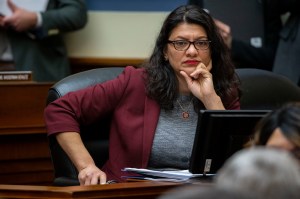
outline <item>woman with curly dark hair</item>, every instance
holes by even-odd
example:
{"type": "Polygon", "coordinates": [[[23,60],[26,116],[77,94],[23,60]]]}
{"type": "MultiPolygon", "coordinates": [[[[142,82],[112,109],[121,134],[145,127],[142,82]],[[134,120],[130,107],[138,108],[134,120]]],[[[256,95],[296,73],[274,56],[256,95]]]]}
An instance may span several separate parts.
{"type": "MultiPolygon", "coordinates": [[[[174,104],[173,103],[178,96],[181,88],[180,80],[184,78],[184,76],[179,74],[181,70],[186,72],[188,74],[194,70],[194,66],[203,64],[207,67],[207,71],[211,73],[215,91],[221,98],[225,106],[229,106],[233,102],[230,96],[236,91],[237,84],[237,80],[227,47],[224,45],[223,40],[210,16],[199,8],[197,9],[193,6],[182,6],[170,14],[163,24],[163,27],[156,41],[156,44],[153,52],[148,62],[144,64],[148,76],[147,89],[149,96],[152,97],[158,101],[162,108],[168,109],[172,109],[174,104]],[[181,25],[185,25],[202,27],[203,35],[191,39],[197,42],[192,44],[194,44],[194,49],[190,49],[191,44],[188,38],[182,36],[173,30],[178,30],[181,25]],[[170,59],[169,61],[168,54],[175,54],[178,60],[170,59]],[[176,49],[177,45],[182,49],[176,49]],[[177,63],[172,63],[172,61],[177,61],[177,63]],[[176,64],[181,66],[177,68],[176,64]]],[[[201,107],[205,108],[201,102],[201,107]]],[[[187,79],[182,82],[190,81],[187,79]]],[[[191,91],[188,89],[187,94],[191,91]]],[[[203,103],[204,101],[200,98],[203,103]]]]}
{"type": "Polygon", "coordinates": [[[159,34],[153,53],[143,66],[138,68],[126,67],[123,73],[115,79],[78,91],[72,92],[49,104],[45,111],[45,118],[48,135],[55,136],[61,146],[67,153],[79,172],[78,178],[81,185],[102,184],[108,180],[125,181],[121,176],[128,175],[121,170],[126,167],[151,168],[157,169],[162,168],[171,168],[184,169],[188,168],[197,122],[199,109],[221,110],[228,109],[240,109],[239,94],[238,86],[239,82],[229,57],[229,53],[211,17],[203,10],[196,6],[180,6],[168,15],[159,34]],[[110,134],[110,140],[109,159],[102,168],[98,168],[82,143],[79,126],[107,117],[107,115],[112,115],[110,134]]]}

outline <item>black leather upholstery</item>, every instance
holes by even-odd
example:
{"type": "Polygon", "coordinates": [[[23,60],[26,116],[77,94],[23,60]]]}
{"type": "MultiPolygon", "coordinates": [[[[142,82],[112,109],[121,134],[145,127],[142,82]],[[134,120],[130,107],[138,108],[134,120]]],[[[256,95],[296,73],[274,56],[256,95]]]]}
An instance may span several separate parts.
{"type": "Polygon", "coordinates": [[[235,69],[241,81],[241,88],[242,92],[241,103],[241,109],[263,109],[270,110],[275,109],[279,107],[288,102],[296,101],[300,101],[300,88],[284,76],[279,75],[269,71],[259,69],[249,68],[243,68],[239,69],[235,69]]]}
{"type": "MultiPolygon", "coordinates": [[[[58,82],[49,89],[47,100],[47,104],[48,104],[69,92],[72,91],[78,90],[82,88],[109,80],[114,78],[122,72],[124,68],[120,67],[113,67],[109,68],[102,68],[94,69],[86,71],[71,75],[65,78],[58,82]]],[[[81,136],[84,143],[94,160],[97,166],[100,167],[105,163],[108,157],[108,146],[110,117],[109,116],[104,120],[100,121],[89,126],[81,126],[81,136]]],[[[77,178],[78,173],[75,167],[66,154],[59,145],[56,140],[54,136],[49,136],[48,138],[52,161],[54,169],[54,174],[55,178],[53,184],[55,186],[66,186],[79,185],[78,176],[77,178]]]]}

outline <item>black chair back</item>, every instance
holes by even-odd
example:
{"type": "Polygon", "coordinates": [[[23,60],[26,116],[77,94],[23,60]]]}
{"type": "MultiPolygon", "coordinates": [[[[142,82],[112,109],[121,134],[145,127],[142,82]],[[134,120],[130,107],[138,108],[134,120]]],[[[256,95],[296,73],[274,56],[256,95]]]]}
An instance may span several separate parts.
{"type": "Polygon", "coordinates": [[[278,74],[268,71],[259,69],[251,68],[241,68],[236,70],[236,72],[239,77],[241,81],[241,88],[242,92],[241,103],[241,109],[259,109],[272,110],[278,108],[284,104],[289,102],[300,101],[300,88],[295,84],[287,78],[278,74]]]}

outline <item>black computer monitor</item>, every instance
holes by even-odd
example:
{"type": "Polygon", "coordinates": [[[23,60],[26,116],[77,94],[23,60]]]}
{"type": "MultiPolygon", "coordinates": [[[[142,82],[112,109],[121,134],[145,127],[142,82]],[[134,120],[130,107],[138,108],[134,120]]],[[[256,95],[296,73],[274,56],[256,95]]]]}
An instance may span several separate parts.
{"type": "Polygon", "coordinates": [[[194,142],[190,163],[189,171],[192,173],[209,174],[216,174],[218,170],[231,155],[244,147],[247,142],[251,140],[257,122],[267,114],[271,110],[200,110],[194,142]]]}

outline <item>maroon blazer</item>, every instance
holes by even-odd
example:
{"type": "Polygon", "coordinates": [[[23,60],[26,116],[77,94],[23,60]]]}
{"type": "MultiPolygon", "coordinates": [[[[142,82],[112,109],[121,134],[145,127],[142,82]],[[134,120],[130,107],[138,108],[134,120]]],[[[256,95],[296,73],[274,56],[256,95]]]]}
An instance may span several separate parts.
{"type": "MultiPolygon", "coordinates": [[[[109,154],[109,159],[102,169],[107,175],[108,180],[124,181],[121,177],[129,174],[121,171],[125,167],[147,168],[154,136],[160,112],[160,108],[157,102],[147,96],[144,81],[145,70],[141,68],[137,69],[130,67],[126,67],[123,73],[115,79],[75,92],[71,92],[48,105],[45,110],[45,115],[46,127],[49,135],[55,134],[60,132],[71,131],[80,132],[79,127],[80,124],[87,124],[104,117],[108,114],[112,112],[112,120],[110,133],[109,154]]],[[[240,105],[238,97],[225,109],[239,109],[240,105]]]]}

